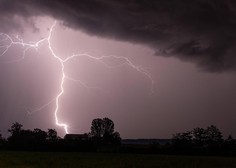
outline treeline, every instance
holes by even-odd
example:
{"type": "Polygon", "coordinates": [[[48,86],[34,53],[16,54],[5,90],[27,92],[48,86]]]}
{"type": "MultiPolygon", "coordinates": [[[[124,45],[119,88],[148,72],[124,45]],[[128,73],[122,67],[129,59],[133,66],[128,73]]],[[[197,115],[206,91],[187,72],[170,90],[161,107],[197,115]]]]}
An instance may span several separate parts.
{"type": "Polygon", "coordinates": [[[207,154],[215,155],[213,154],[232,155],[236,155],[236,142],[230,134],[226,139],[223,138],[222,133],[216,126],[212,125],[205,128],[195,128],[190,131],[187,131],[182,133],[178,133],[174,135],[173,136],[171,146],[172,150],[173,150],[177,153],[186,154],[184,153],[197,154],[207,154]]]}
{"type": "Polygon", "coordinates": [[[196,128],[185,132],[174,134],[172,138],[160,144],[156,140],[151,143],[128,143],[122,144],[121,138],[119,133],[114,131],[114,122],[108,118],[102,118],[104,119],[97,118],[92,121],[90,133],[80,134],[67,134],[64,138],[60,138],[57,134],[56,130],[52,129],[45,131],[37,128],[32,130],[25,130],[21,124],[14,122],[9,130],[10,136],[5,139],[0,135],[0,150],[17,150],[40,151],[63,151],[108,152],[133,153],[171,154],[198,155],[213,155],[236,156],[236,141],[231,135],[224,139],[222,133],[217,127],[212,125],[205,128],[196,128]]]}
{"type": "Polygon", "coordinates": [[[222,133],[216,126],[211,125],[205,128],[195,128],[189,131],[174,134],[172,138],[167,141],[163,144],[159,144],[157,141],[151,144],[125,144],[121,146],[121,152],[134,153],[147,153],[160,154],[183,155],[211,155],[232,156],[236,156],[236,140],[230,135],[225,139],[223,138],[222,133]]]}
{"type": "Polygon", "coordinates": [[[114,125],[113,121],[108,118],[104,118],[102,119],[95,119],[92,121],[91,132],[83,134],[68,134],[63,138],[59,137],[55,129],[48,129],[47,132],[37,128],[32,130],[28,129],[27,130],[23,129],[23,125],[17,123],[13,123],[11,127],[8,131],[11,135],[5,139],[0,135],[0,150],[17,150],[40,151],[83,151],[90,152],[88,151],[94,152],[104,148],[108,148],[114,150],[115,150],[120,146],[121,140],[119,133],[114,131],[114,125]]]}

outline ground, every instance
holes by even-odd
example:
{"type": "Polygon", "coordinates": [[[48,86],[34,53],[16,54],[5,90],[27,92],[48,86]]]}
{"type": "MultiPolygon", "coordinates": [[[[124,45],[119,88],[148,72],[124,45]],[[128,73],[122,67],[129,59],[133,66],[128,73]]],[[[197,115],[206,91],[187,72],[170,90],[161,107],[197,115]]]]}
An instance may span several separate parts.
{"type": "Polygon", "coordinates": [[[236,168],[236,157],[211,157],[189,156],[176,156],[154,155],[132,154],[120,154],[98,153],[79,153],[41,152],[10,152],[0,151],[0,168],[46,168],[50,167],[63,168],[81,168],[118,168],[125,168],[123,167],[132,168],[194,168],[236,168]]]}

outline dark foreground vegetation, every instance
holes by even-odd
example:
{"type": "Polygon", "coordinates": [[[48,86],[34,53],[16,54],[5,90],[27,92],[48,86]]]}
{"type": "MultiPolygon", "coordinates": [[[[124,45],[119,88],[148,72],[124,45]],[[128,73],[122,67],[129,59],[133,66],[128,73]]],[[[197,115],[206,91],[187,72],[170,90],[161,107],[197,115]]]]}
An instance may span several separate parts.
{"type": "Polygon", "coordinates": [[[57,134],[56,129],[48,129],[47,132],[37,128],[33,130],[25,130],[21,124],[17,123],[13,123],[11,127],[8,131],[11,135],[5,140],[0,134],[0,150],[13,150],[36,151],[72,151],[89,152],[93,152],[100,151],[104,149],[107,149],[111,151],[117,151],[121,143],[121,139],[119,133],[114,131],[114,125],[113,121],[108,118],[104,118],[102,119],[98,118],[93,120],[91,127],[91,132],[83,134],[67,134],[64,138],[60,138],[57,134]]]}
{"type": "Polygon", "coordinates": [[[205,156],[236,156],[236,140],[230,135],[225,139],[224,139],[220,130],[215,126],[211,125],[206,128],[194,128],[193,130],[181,133],[174,134],[170,140],[163,144],[158,143],[158,142],[150,144],[123,144],[121,147],[121,151],[125,153],[126,149],[129,154],[131,152],[136,153],[149,153],[156,154],[179,155],[189,155],[196,156],[200,155],[205,156]]]}
{"type": "Polygon", "coordinates": [[[114,122],[108,118],[102,118],[104,119],[97,118],[92,121],[90,133],[80,134],[68,134],[63,138],[58,137],[56,130],[49,128],[47,132],[37,128],[33,130],[25,130],[21,124],[14,122],[9,130],[10,136],[5,139],[0,136],[0,150],[5,151],[27,151],[50,152],[89,152],[93,153],[97,152],[121,153],[150,154],[183,155],[193,155],[218,156],[236,156],[236,141],[230,136],[223,140],[222,134],[218,128],[212,125],[206,128],[194,128],[193,130],[181,133],[174,134],[172,139],[164,141],[166,143],[159,143],[159,141],[148,141],[152,143],[122,143],[119,133],[114,130],[114,122]]]}
{"type": "Polygon", "coordinates": [[[146,168],[236,168],[236,157],[217,157],[183,156],[177,156],[140,154],[119,154],[97,153],[93,153],[55,152],[8,152],[2,151],[0,154],[0,168],[26,168],[46,168],[50,167],[63,168],[77,168],[81,167],[86,168],[146,168]]]}

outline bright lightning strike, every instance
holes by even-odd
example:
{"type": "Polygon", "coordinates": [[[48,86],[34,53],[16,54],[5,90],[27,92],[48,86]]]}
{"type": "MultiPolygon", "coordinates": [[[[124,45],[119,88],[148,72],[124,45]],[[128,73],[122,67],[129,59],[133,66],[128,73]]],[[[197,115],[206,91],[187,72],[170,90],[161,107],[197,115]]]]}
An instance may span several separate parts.
{"type": "Polygon", "coordinates": [[[117,68],[122,66],[127,65],[135,70],[140,73],[146,76],[151,82],[151,91],[149,92],[154,93],[153,89],[154,81],[151,76],[147,71],[140,67],[133,64],[131,60],[126,57],[118,56],[112,56],[114,55],[108,56],[95,57],[93,56],[85,53],[79,54],[74,54],[64,59],[60,58],[54,51],[51,43],[51,39],[53,32],[54,29],[56,25],[56,20],[50,29],[48,36],[36,42],[29,42],[27,43],[23,41],[23,39],[16,35],[14,39],[9,35],[4,33],[0,33],[0,53],[0,57],[3,57],[8,51],[11,47],[18,45],[23,47],[23,54],[21,58],[16,60],[1,62],[0,63],[9,63],[18,62],[24,59],[27,51],[30,49],[33,49],[38,50],[38,49],[42,43],[46,43],[48,44],[48,48],[51,54],[55,59],[57,61],[60,63],[61,72],[61,78],[59,86],[60,87],[60,91],[56,96],[56,97],[46,104],[35,110],[33,112],[42,110],[44,108],[50,104],[55,101],[55,107],[56,105],[54,112],[55,124],[58,126],[63,128],[66,134],[68,134],[69,133],[67,124],[59,122],[58,116],[60,105],[60,99],[65,91],[64,88],[64,83],[66,79],[67,79],[78,82],[87,88],[96,88],[94,87],[90,87],[88,86],[83,82],[79,80],[70,78],[71,77],[66,76],[65,67],[65,63],[79,57],[87,57],[93,60],[99,61],[103,64],[108,68],[117,68]],[[119,64],[115,66],[110,66],[102,60],[110,58],[122,60],[122,63],[119,64]],[[3,43],[7,43],[8,44],[1,45],[3,43]]]}

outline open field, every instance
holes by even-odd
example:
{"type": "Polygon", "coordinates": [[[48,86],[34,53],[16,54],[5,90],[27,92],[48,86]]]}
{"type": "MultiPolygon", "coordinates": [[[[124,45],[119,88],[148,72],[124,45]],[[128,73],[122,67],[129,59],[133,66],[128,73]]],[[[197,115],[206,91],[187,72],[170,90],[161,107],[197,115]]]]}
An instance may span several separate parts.
{"type": "Polygon", "coordinates": [[[8,152],[0,151],[0,168],[46,168],[50,167],[63,168],[73,167],[78,168],[121,168],[125,167],[130,168],[168,168],[232,168],[236,167],[236,157],[209,157],[187,156],[174,156],[152,155],[130,154],[124,154],[84,153],[64,153],[42,152],[44,153],[36,152],[8,152]]]}

